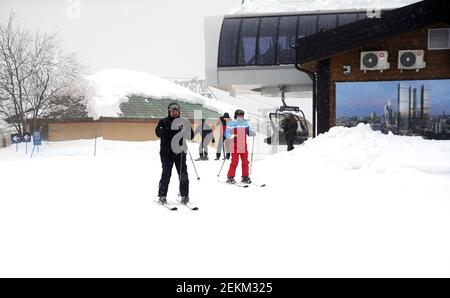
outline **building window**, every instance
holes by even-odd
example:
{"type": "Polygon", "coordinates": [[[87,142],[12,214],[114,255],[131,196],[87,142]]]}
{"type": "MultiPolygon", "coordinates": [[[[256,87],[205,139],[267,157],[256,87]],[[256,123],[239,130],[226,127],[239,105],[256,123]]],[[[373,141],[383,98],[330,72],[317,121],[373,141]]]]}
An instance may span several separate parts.
{"type": "Polygon", "coordinates": [[[365,13],[358,13],[358,20],[362,20],[367,18],[367,12],[365,13]]]}
{"type": "Polygon", "coordinates": [[[337,24],[337,15],[333,14],[328,14],[326,15],[320,15],[319,17],[318,24],[318,28],[319,32],[330,29],[335,28],[337,24]]]}
{"type": "Polygon", "coordinates": [[[257,62],[258,65],[275,65],[275,49],[276,47],[278,18],[276,17],[266,17],[261,19],[259,33],[258,53],[257,62]]]}
{"type": "Polygon", "coordinates": [[[277,62],[280,64],[294,64],[295,60],[295,46],[297,34],[297,24],[298,16],[289,16],[287,17],[281,17],[279,23],[278,45],[277,56],[277,62]]]}
{"type": "Polygon", "coordinates": [[[338,17],[338,25],[341,26],[357,21],[357,14],[353,14],[350,13],[346,14],[339,14],[338,17]]]}
{"type": "Polygon", "coordinates": [[[315,34],[317,31],[317,16],[315,15],[305,15],[299,17],[298,36],[299,39],[307,36],[315,34]]]}
{"type": "Polygon", "coordinates": [[[219,66],[232,66],[236,65],[236,61],[238,44],[238,38],[241,19],[225,19],[222,26],[221,35],[219,45],[219,66]]]}
{"type": "Polygon", "coordinates": [[[428,32],[428,49],[431,50],[441,50],[450,49],[450,28],[440,28],[436,29],[429,29],[428,32]]]}
{"type": "Polygon", "coordinates": [[[240,33],[239,39],[238,58],[238,65],[254,65],[256,62],[256,45],[258,28],[260,19],[258,18],[248,18],[242,20],[241,28],[240,33]]]}

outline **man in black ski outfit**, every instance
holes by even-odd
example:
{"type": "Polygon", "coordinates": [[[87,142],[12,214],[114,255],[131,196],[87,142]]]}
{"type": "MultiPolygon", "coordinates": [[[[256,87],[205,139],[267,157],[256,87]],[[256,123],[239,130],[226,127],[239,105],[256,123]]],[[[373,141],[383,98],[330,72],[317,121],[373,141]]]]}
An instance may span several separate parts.
{"type": "Polygon", "coordinates": [[[291,113],[287,113],[286,116],[281,125],[281,127],[284,131],[284,133],[288,148],[286,149],[291,152],[294,148],[294,143],[298,126],[297,122],[293,115],[291,113]]]}
{"type": "Polygon", "coordinates": [[[176,103],[171,103],[168,107],[168,117],[164,118],[159,121],[155,131],[156,135],[161,139],[160,150],[160,156],[162,164],[162,173],[158,191],[159,201],[162,204],[167,204],[167,199],[166,198],[170,181],[173,165],[175,164],[176,169],[179,176],[180,182],[179,190],[182,198],[181,202],[185,204],[189,203],[189,182],[186,161],[186,152],[187,150],[186,139],[191,139],[195,136],[188,120],[180,117],[180,106],[176,103]]]}

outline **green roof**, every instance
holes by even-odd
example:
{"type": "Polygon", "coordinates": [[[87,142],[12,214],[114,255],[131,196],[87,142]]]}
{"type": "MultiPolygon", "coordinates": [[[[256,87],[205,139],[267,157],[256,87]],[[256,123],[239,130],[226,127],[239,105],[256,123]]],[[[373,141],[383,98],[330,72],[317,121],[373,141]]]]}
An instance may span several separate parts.
{"type": "Polygon", "coordinates": [[[131,95],[128,102],[120,104],[120,109],[121,111],[120,118],[157,119],[166,118],[168,114],[167,107],[172,102],[176,102],[180,105],[181,111],[181,116],[190,119],[194,119],[194,110],[201,110],[203,118],[216,118],[220,116],[218,112],[205,108],[203,105],[184,102],[179,100],[166,98],[167,99],[156,99],[135,95],[131,95]]]}

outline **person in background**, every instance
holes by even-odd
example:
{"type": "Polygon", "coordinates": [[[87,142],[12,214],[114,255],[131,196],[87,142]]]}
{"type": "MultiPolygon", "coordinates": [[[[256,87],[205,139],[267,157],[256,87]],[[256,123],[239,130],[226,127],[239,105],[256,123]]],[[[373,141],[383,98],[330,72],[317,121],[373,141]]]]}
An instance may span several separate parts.
{"type": "Polygon", "coordinates": [[[216,153],[216,159],[214,160],[219,160],[223,151],[224,155],[224,159],[230,159],[230,155],[228,145],[227,138],[226,140],[225,134],[227,123],[230,119],[229,113],[225,113],[218,119],[217,123],[220,127],[220,135],[216,153]]]}
{"type": "Polygon", "coordinates": [[[291,113],[287,113],[286,116],[281,125],[287,144],[287,151],[292,151],[294,148],[294,143],[298,126],[297,122],[293,115],[291,113]]]}
{"type": "Polygon", "coordinates": [[[199,154],[200,158],[196,160],[208,160],[208,146],[210,142],[215,143],[215,140],[213,136],[213,132],[211,127],[204,118],[202,118],[201,123],[196,129],[194,133],[194,135],[201,134],[201,141],[199,147],[199,154]]]}

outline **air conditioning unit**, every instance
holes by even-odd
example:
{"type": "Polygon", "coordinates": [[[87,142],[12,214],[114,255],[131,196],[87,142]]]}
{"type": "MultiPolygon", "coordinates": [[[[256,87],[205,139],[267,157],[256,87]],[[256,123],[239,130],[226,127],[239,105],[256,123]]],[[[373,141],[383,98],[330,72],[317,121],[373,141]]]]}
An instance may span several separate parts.
{"type": "Polygon", "coordinates": [[[418,72],[421,68],[422,69],[426,67],[426,62],[424,62],[424,50],[401,50],[400,52],[399,50],[398,65],[398,69],[404,70],[405,69],[409,70],[410,69],[414,69],[418,72]]]}
{"type": "Polygon", "coordinates": [[[368,52],[361,52],[361,68],[364,72],[365,74],[368,70],[371,71],[376,70],[382,72],[390,68],[390,64],[388,61],[388,52],[386,51],[372,51],[368,52]]]}

